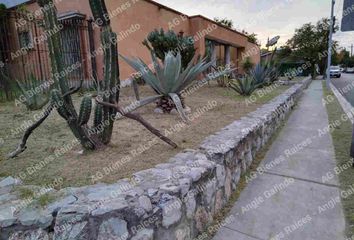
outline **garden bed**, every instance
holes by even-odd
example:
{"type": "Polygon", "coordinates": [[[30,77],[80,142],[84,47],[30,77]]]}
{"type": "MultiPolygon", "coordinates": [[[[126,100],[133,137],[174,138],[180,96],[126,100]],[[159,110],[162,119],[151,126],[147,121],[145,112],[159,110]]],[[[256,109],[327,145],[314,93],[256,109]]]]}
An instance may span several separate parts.
{"type": "MultiPolygon", "coordinates": [[[[155,127],[161,130],[177,143],[180,148],[174,149],[162,142],[136,122],[126,119],[118,120],[115,125],[112,140],[108,147],[100,151],[86,153],[82,154],[80,146],[76,144],[73,136],[63,119],[56,113],[52,114],[48,120],[32,135],[28,143],[28,149],[18,157],[14,159],[5,159],[6,154],[15,148],[21,137],[23,128],[36,112],[27,112],[23,106],[15,108],[13,103],[4,104],[0,105],[0,117],[1,129],[0,138],[5,139],[1,147],[0,176],[16,176],[20,178],[27,184],[41,185],[50,184],[59,178],[62,182],[58,188],[70,186],[79,186],[96,183],[95,181],[111,183],[123,178],[129,177],[132,173],[149,168],[166,161],[177,153],[184,149],[196,148],[208,136],[236,120],[255,110],[264,103],[269,101],[290,87],[274,85],[256,92],[250,97],[242,97],[224,88],[217,87],[214,83],[202,87],[186,98],[186,105],[190,107],[192,111],[190,116],[194,119],[189,125],[185,125],[177,115],[160,114],[154,113],[155,104],[151,104],[137,111],[155,127]]],[[[134,94],[130,88],[123,88],[121,95],[121,105],[127,105],[134,100],[134,94]]],[[[154,95],[148,86],[141,86],[140,90],[142,96],[154,95]]],[[[78,97],[75,97],[75,103],[79,105],[78,97]]]]}

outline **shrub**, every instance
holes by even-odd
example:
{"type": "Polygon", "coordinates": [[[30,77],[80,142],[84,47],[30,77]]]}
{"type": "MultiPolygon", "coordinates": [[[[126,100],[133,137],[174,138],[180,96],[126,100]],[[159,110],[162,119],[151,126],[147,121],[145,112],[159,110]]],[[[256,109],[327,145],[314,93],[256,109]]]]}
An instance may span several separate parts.
{"type": "Polygon", "coordinates": [[[248,75],[244,76],[246,77],[234,79],[230,82],[229,88],[235,91],[239,94],[243,96],[249,96],[257,89],[259,85],[255,82],[254,78],[248,75]]]}
{"type": "Polygon", "coordinates": [[[248,73],[249,73],[250,70],[254,67],[254,63],[252,62],[250,57],[246,57],[242,64],[242,66],[245,72],[248,73]]]}
{"type": "MultiPolygon", "coordinates": [[[[231,79],[231,75],[228,73],[226,73],[220,76],[216,79],[219,87],[225,87],[229,86],[231,79]]],[[[226,67],[220,66],[216,68],[217,72],[225,72],[227,70],[226,67]]]]}
{"type": "Polygon", "coordinates": [[[170,30],[166,32],[162,29],[159,32],[156,28],[155,30],[151,32],[143,42],[143,43],[149,50],[154,52],[154,53],[160,60],[164,61],[166,53],[173,51],[175,56],[180,52],[182,59],[182,69],[186,68],[195,55],[196,50],[194,46],[194,41],[193,37],[187,36],[178,36],[174,31],[170,30]]]}

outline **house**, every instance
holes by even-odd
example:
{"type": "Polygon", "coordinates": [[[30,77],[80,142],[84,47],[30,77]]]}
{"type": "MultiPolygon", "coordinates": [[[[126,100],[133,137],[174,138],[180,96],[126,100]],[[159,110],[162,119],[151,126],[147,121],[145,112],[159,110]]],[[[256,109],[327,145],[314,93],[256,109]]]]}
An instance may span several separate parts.
{"type": "MultiPolygon", "coordinates": [[[[204,55],[207,50],[207,46],[210,46],[212,58],[217,59],[226,64],[232,64],[242,72],[241,62],[244,57],[249,56],[255,64],[260,61],[260,50],[258,45],[249,42],[247,36],[235,30],[227,28],[201,15],[189,16],[151,0],[105,0],[110,15],[112,28],[118,35],[118,44],[119,54],[130,57],[139,57],[148,63],[152,61],[150,54],[142,42],[152,30],[162,28],[166,30],[171,29],[178,33],[194,37],[197,54],[204,55]]],[[[20,7],[34,13],[40,18],[40,8],[34,0],[0,0],[4,4],[9,8],[11,13],[0,25],[0,31],[3,35],[0,40],[0,57],[7,67],[10,74],[23,78],[32,74],[41,80],[49,78],[50,61],[48,57],[48,52],[42,30],[37,24],[29,21],[23,21],[23,16],[16,11],[11,11],[22,3],[25,7],[20,7]],[[6,26],[2,26],[4,22],[8,22],[6,26]]],[[[92,15],[88,0],[54,0],[58,11],[58,18],[63,25],[62,34],[64,61],[66,65],[81,62],[68,73],[68,77],[74,81],[84,78],[88,85],[92,78],[102,79],[103,73],[103,64],[102,54],[99,54],[100,42],[99,28],[92,21],[92,15]]],[[[120,59],[120,73],[121,79],[128,79],[134,70],[120,59]]]]}

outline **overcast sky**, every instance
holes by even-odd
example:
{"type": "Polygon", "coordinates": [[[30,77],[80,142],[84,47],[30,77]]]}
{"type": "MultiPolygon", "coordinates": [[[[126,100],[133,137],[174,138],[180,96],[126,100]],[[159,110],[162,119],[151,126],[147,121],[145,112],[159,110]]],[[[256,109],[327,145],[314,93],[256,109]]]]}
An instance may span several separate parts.
{"type": "MultiPolygon", "coordinates": [[[[249,32],[256,32],[263,46],[266,44],[268,37],[272,37],[277,35],[281,36],[279,43],[282,44],[293,35],[295,29],[308,22],[315,22],[324,17],[329,17],[330,11],[331,0],[202,0],[155,0],[155,1],[189,15],[196,15],[200,14],[212,19],[215,17],[232,19],[237,30],[244,29],[249,32]]],[[[346,47],[349,51],[349,47],[354,41],[354,32],[345,33],[339,32],[335,34],[334,38],[339,41],[341,46],[346,47]]],[[[343,0],[336,0],[335,12],[337,19],[341,19],[343,4],[343,0]]]]}

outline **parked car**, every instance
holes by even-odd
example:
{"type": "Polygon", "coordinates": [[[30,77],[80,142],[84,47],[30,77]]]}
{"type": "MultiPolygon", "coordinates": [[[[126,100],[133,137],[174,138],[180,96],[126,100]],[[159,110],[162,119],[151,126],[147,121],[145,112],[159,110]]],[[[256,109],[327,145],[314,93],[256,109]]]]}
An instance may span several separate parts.
{"type": "Polygon", "coordinates": [[[339,66],[331,66],[330,69],[330,75],[331,77],[335,77],[339,78],[341,77],[341,73],[340,68],[339,66]]]}
{"type": "Polygon", "coordinates": [[[354,73],[354,67],[347,67],[346,72],[347,73],[354,73]]]}

